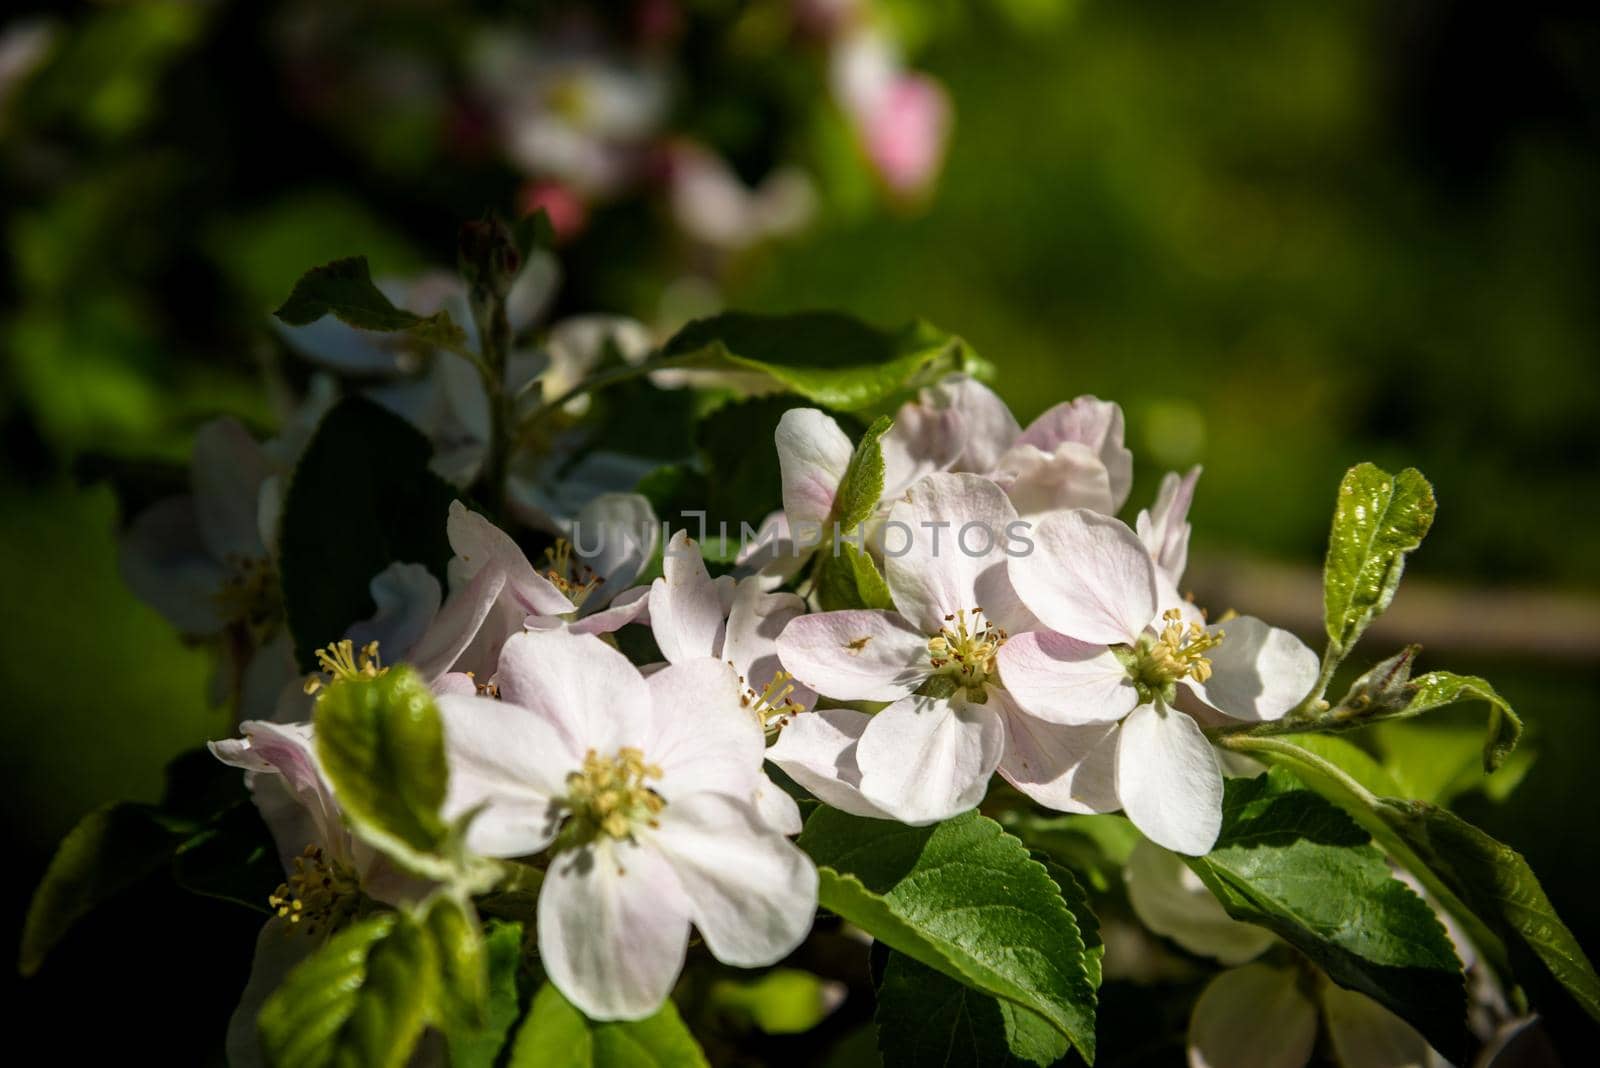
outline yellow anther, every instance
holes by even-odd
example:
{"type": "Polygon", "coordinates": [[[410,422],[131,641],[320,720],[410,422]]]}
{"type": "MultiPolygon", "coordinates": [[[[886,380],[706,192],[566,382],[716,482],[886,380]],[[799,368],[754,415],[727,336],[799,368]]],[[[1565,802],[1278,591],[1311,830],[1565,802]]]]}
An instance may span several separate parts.
{"type": "Polygon", "coordinates": [[[1146,677],[1162,685],[1188,677],[1203,684],[1212,674],[1211,660],[1204,654],[1221,644],[1226,634],[1220,630],[1209,633],[1199,624],[1194,622],[1184,623],[1182,611],[1174,608],[1163,612],[1164,627],[1146,652],[1146,677]]]}
{"type": "Polygon", "coordinates": [[[381,664],[378,641],[369,642],[357,652],[351,640],[345,639],[318,650],[316,654],[322,670],[307,677],[303,689],[308,695],[335,681],[342,680],[376,678],[389,670],[381,664]]]}
{"type": "Polygon", "coordinates": [[[753,713],[764,730],[779,726],[789,717],[804,711],[803,706],[791,699],[795,687],[791,673],[779,670],[760,692],[756,691],[741,675],[739,680],[742,688],[741,705],[753,713]]]}
{"type": "Polygon", "coordinates": [[[304,924],[306,931],[338,927],[356,914],[361,904],[361,893],[358,876],[346,865],[327,856],[321,848],[309,844],[302,854],[295,858],[292,872],[268,899],[268,904],[278,916],[297,926],[304,924]]]}
{"type": "Polygon", "coordinates": [[[630,837],[638,824],[656,825],[655,817],[665,805],[665,800],[648,785],[648,780],[658,780],[664,775],[660,767],[645,762],[643,753],[637,748],[623,747],[612,757],[602,757],[593,749],[587,750],[581,770],[568,774],[566,781],[568,791],[566,802],[574,817],[578,837],[585,840],[601,834],[618,839],[630,837]]]}
{"type": "Polygon", "coordinates": [[[981,686],[995,671],[995,656],[1008,637],[1006,631],[985,620],[980,606],[969,610],[963,609],[944,617],[947,626],[928,641],[930,663],[936,673],[953,675],[961,685],[968,687],[981,686]]]}
{"type": "Polygon", "coordinates": [[[544,573],[551,583],[576,606],[581,606],[590,593],[604,582],[589,565],[583,563],[574,555],[572,544],[563,538],[558,538],[552,547],[545,549],[546,567],[544,573]]]}

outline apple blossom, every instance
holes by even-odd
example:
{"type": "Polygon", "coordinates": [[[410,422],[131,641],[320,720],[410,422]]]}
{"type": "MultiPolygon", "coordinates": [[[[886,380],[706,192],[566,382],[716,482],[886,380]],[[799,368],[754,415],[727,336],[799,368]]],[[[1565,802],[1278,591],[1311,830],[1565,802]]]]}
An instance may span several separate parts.
{"type": "Polygon", "coordinates": [[[691,921],[714,956],[731,965],[753,967],[774,963],[798,945],[809,930],[816,903],[818,873],[802,852],[762,822],[750,801],[760,774],[763,732],[741,704],[741,688],[732,667],[706,657],[667,666],[646,678],[621,654],[594,637],[554,630],[517,635],[505,644],[498,671],[499,698],[447,695],[439,698],[451,769],[445,814],[450,817],[481,809],[467,829],[467,846],[487,856],[518,857],[549,849],[553,852],[538,900],[538,938],[543,967],[568,999],[595,1019],[637,1019],[653,1014],[665,999],[682,968],[691,921]]]}

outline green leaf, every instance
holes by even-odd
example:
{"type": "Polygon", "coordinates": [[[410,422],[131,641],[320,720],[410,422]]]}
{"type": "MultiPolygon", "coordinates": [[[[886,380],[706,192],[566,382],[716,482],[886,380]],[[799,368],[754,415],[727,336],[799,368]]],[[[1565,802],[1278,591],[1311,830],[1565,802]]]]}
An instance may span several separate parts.
{"type": "Polygon", "coordinates": [[[708,1001],[718,1017],[744,1021],[766,1034],[801,1034],[820,1024],[835,1007],[837,999],[830,995],[830,987],[838,987],[810,973],[790,968],[775,968],[751,979],[716,979],[709,990],[708,1001]]]}
{"type": "Polygon", "coordinates": [[[1378,794],[1392,794],[1400,792],[1396,781],[1388,770],[1363,749],[1342,737],[1326,734],[1302,734],[1288,737],[1284,741],[1319,756],[1338,767],[1366,788],[1378,794]]]}
{"type": "Polygon", "coordinates": [[[1431,485],[1416,469],[1406,469],[1395,477],[1366,462],[1351,469],[1341,481],[1326,558],[1324,578],[1326,629],[1335,655],[1347,654],[1371,620],[1387,608],[1401,579],[1406,554],[1418,547],[1433,521],[1436,505],[1431,485]]]}
{"type": "Polygon", "coordinates": [[[1020,841],[974,811],[930,827],[909,827],[892,822],[858,818],[822,806],[810,816],[798,841],[820,867],[820,903],[892,948],[967,985],[1043,1016],[1091,1062],[1094,1049],[1095,994],[1083,938],[1059,887],[1020,841]]]}
{"type": "Polygon", "coordinates": [[[440,1027],[448,1034],[475,1032],[487,1022],[490,980],[483,937],[475,916],[448,895],[441,895],[432,902],[421,921],[432,941],[441,979],[439,1006],[440,1027]]]}
{"type": "Polygon", "coordinates": [[[326,689],[315,704],[314,719],[317,754],[345,812],[355,829],[370,841],[403,860],[407,854],[433,852],[443,839],[447,828],[438,811],[445,797],[448,776],[440,718],[427,684],[409,667],[400,665],[375,678],[338,680],[326,689]]]}
{"type": "Polygon", "coordinates": [[[253,803],[246,801],[234,805],[213,820],[210,825],[180,845],[174,855],[173,876],[178,885],[191,892],[234,902],[258,911],[268,912],[267,899],[283,880],[283,869],[276,845],[267,826],[253,803]]]}
{"type": "Polygon", "coordinates": [[[1085,948],[1085,968],[1092,989],[1098,990],[1102,981],[1102,969],[1105,947],[1100,935],[1099,921],[1092,909],[1087,891],[1074,872],[1047,858],[1042,861],[1051,877],[1061,890],[1063,899],[1071,910],[1085,948]]]}
{"type": "Polygon", "coordinates": [[[735,312],[691,322],[667,343],[662,353],[678,366],[753,372],[767,377],[818,405],[853,412],[886,402],[900,393],[962,366],[969,354],[964,342],[920,322],[896,332],[883,331],[841,314],[820,312],[768,316],[735,312]]]}
{"type": "Polygon", "coordinates": [[[589,1020],[549,982],[539,990],[518,1033],[509,1062],[509,1068],[706,1068],[706,1059],[670,1000],[654,1015],[641,1021],[598,1022],[589,1020]]]}
{"type": "Polygon", "coordinates": [[[1448,805],[1460,796],[1479,790],[1495,802],[1504,801],[1532,768],[1536,752],[1524,743],[1492,775],[1482,767],[1483,729],[1473,725],[1440,722],[1431,717],[1428,721],[1380,723],[1374,727],[1373,738],[1396,787],[1382,790],[1365,783],[1374,793],[1448,805]]]}
{"type": "Polygon", "coordinates": [[[1381,852],[1371,845],[1369,835],[1333,804],[1299,786],[1286,771],[1274,771],[1253,779],[1227,780],[1222,829],[1216,846],[1208,856],[1185,858],[1233,918],[1270,929],[1321,967],[1335,983],[1373,998],[1415,1027],[1441,1053],[1458,1063],[1466,1047],[1466,1002],[1461,968],[1445,930],[1428,905],[1392,875],[1381,852]]]}
{"type": "Polygon", "coordinates": [[[1419,857],[1469,907],[1503,933],[1515,932],[1594,1019],[1600,1022],[1600,977],[1573,935],[1557,913],[1523,856],[1445,809],[1428,803],[1381,798],[1378,811],[1419,857]]]}
{"type": "Polygon", "coordinates": [[[307,272],[295,284],[289,296],[274,314],[280,321],[293,326],[307,325],[331,314],[349,326],[379,332],[405,332],[426,343],[454,349],[465,345],[465,335],[444,310],[426,318],[395,307],[373,283],[366,257],[354,257],[337,260],[307,272]]]}
{"type": "Polygon", "coordinates": [[[58,847],[33,898],[24,924],[19,953],[19,968],[23,975],[34,975],[51,950],[77,921],[97,906],[164,866],[193,829],[174,825],[151,806],[117,802],[91,812],[79,822],[58,847]]]}
{"type": "Polygon", "coordinates": [[[1067,1039],[1044,1017],[1004,1000],[981,993],[904,954],[889,950],[877,988],[876,1022],[879,1048],[886,1068],[933,1066],[940,1068],[1002,1068],[1026,1064],[1048,1067],[1064,1057],[1070,1048],[1067,1039]]]}
{"type": "Polygon", "coordinates": [[[679,499],[670,509],[658,509],[658,515],[671,519],[683,511],[704,509],[712,531],[721,523],[728,523],[730,537],[737,539],[741,522],[757,525],[764,516],[782,507],[781,473],[776,450],[772,445],[773,435],[782,415],[796,404],[793,396],[775,396],[752,399],[723,405],[700,421],[695,433],[699,462],[705,473],[701,500],[696,504],[679,499]]]}
{"type": "Polygon", "coordinates": [[[286,496],[280,531],[281,577],[287,617],[301,668],[315,671],[317,649],[341,638],[351,625],[371,616],[376,607],[368,589],[372,579],[392,562],[423,563],[444,584],[451,553],[445,526],[455,491],[428,468],[432,447],[425,437],[399,417],[362,398],[350,396],[326,415],[296,468],[286,496]]]}
{"type": "Polygon", "coordinates": [[[845,470],[834,504],[834,517],[841,531],[848,533],[872,517],[883,495],[885,476],[885,464],[880,440],[892,425],[892,419],[882,415],[870,425],[860,439],[845,470]]]}
{"type": "Polygon", "coordinates": [[[857,549],[854,543],[842,540],[819,555],[817,595],[823,611],[860,608],[893,610],[894,606],[887,584],[870,555],[857,549]]]}
{"type": "Polygon", "coordinates": [[[482,938],[488,981],[484,1020],[478,1028],[447,1032],[451,1068],[493,1068],[520,1012],[518,977],[522,957],[523,929],[519,922],[490,921],[482,938]]]}
{"type": "Polygon", "coordinates": [[[279,1068],[327,1068],[359,1065],[363,1068],[399,1068],[406,1063],[432,1015],[439,985],[432,940],[417,923],[398,913],[381,913],[339,932],[315,955],[298,965],[263,1005],[258,1023],[267,1061],[279,1068]]]}

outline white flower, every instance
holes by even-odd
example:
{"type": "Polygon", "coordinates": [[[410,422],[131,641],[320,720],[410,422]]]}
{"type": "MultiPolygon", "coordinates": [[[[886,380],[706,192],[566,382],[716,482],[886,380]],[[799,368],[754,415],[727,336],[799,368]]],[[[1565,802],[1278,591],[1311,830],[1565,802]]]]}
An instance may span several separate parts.
{"type": "MultiPolygon", "coordinates": [[[[778,729],[789,717],[812,708],[817,694],[782,670],[776,640],[789,621],[806,613],[806,603],[795,594],[767,592],[754,575],[737,582],[726,576],[712,581],[696,543],[681,531],[674,535],[663,556],[663,576],[654,581],[649,594],[650,623],[658,647],[669,664],[681,664],[704,658],[727,662],[737,672],[743,706],[764,732],[778,729]]],[[[801,815],[793,799],[763,774],[757,784],[755,803],[765,822],[784,834],[797,834],[801,828],[801,815]]]]}
{"type": "Polygon", "coordinates": [[[803,229],[817,213],[817,194],[807,174],[792,165],[775,168],[757,187],[749,187],[722,158],[701,145],[685,143],[674,146],[670,158],[670,204],[677,225],[690,237],[712,248],[739,251],[775,237],[789,236],[803,229]]]}
{"type": "Polygon", "coordinates": [[[1222,776],[1214,753],[1196,718],[1230,717],[1252,721],[1277,720],[1304,697],[1318,675],[1318,657],[1294,636],[1251,617],[1237,617],[1222,625],[1204,626],[1193,608],[1162,589],[1148,549],[1130,529],[1115,519],[1080,509],[1047,515],[1034,530],[1036,550],[1010,561],[1011,579],[1028,607],[1048,629],[1015,636],[999,653],[1000,674],[1018,703],[1042,721],[1099,732],[1092,745],[1064,746],[1053,763],[1036,770],[1041,777],[1066,773],[1114,786],[1114,796],[1083,796],[1081,809],[1105,811],[1120,806],[1147,837],[1181,853],[1202,854],[1209,850],[1221,825],[1222,776]]]}
{"type": "Polygon", "coordinates": [[[719,961],[742,967],[768,966],[791,952],[808,933],[816,903],[818,873],[805,855],[762,822],[751,804],[763,752],[762,732],[740,704],[738,679],[730,666],[707,658],[671,665],[645,679],[624,656],[594,637],[557,630],[518,635],[505,644],[498,673],[500,700],[450,695],[439,697],[452,771],[444,813],[452,818],[483,806],[467,833],[468,846],[488,856],[519,857],[554,847],[537,906],[540,961],[562,993],[593,1019],[636,1019],[650,1015],[663,1003],[682,968],[691,921],[719,961]]]}
{"type": "Polygon", "coordinates": [[[1000,685],[994,658],[1010,631],[1037,625],[1012,591],[1004,556],[1016,532],[1017,512],[996,485],[978,476],[941,474],[921,478],[891,509],[885,535],[885,578],[897,611],[851,610],[803,616],[792,621],[779,637],[778,650],[785,669],[819,693],[841,701],[891,702],[874,716],[842,709],[795,717],[768,754],[771,760],[827,803],[852,813],[926,825],[977,805],[996,766],[1009,772],[1008,735],[1027,736],[1034,728],[1000,685]]]}

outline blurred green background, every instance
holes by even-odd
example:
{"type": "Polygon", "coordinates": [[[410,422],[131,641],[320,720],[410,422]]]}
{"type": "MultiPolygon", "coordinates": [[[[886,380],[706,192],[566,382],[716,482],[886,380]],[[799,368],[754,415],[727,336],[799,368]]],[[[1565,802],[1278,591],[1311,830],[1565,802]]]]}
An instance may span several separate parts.
{"type": "MultiPolygon", "coordinates": [[[[1600,300],[1600,28],[1586,4],[1166,2],[906,3],[895,5],[919,65],[948,86],[957,114],[950,155],[936,195],[916,211],[865,210],[843,189],[803,238],[740,256],[718,270],[723,301],[751,309],[840,308],[886,324],[920,315],[964,336],[999,369],[998,388],[1024,421],[1059,399],[1092,392],[1125,406],[1143,503],[1162,469],[1204,463],[1195,516],[1194,578],[1242,608],[1280,600],[1318,565],[1337,478],[1356,460],[1422,468],[1438,489],[1439,521],[1408,577],[1439,596],[1411,617],[1436,633],[1423,665],[1487,675],[1525,716],[1539,763],[1509,802],[1469,801],[1464,814],[1525,853],[1585,946],[1600,943],[1592,889],[1600,873],[1590,787],[1600,744],[1600,300]],[[1478,637],[1452,648],[1451,615],[1469,619],[1478,637]],[[1295,566],[1229,579],[1259,557],[1295,566]]],[[[118,506],[109,488],[80,480],[85,455],[183,457],[194,424],[221,410],[270,425],[260,370],[272,360],[263,317],[306,266],[361,252],[388,273],[451,261],[458,220],[516,204],[518,177],[483,153],[439,154],[449,124],[425,104],[378,117],[314,115],[286,73],[281,4],[91,6],[58,18],[47,62],[1,97],[6,248],[0,418],[7,460],[0,488],[0,582],[8,605],[0,642],[0,793],[12,843],[8,903],[17,917],[56,840],[88,808],[114,798],[154,798],[165,760],[231,726],[205,699],[207,662],[121,586],[114,561],[118,506]]],[[[231,1004],[255,921],[197,902],[194,916],[218,935],[93,925],[21,995],[36,1007],[87,997],[82,964],[129,1005],[169,1022],[231,1004]],[[190,972],[158,989],[139,986],[149,953],[190,972]],[[110,962],[92,957],[95,940],[117,937],[125,948],[110,962]]],[[[561,307],[659,316],[678,252],[647,204],[602,210],[568,252],[561,307]]],[[[449,42],[475,14],[459,4],[376,4],[385,43],[449,42]]],[[[1558,1030],[1585,1026],[1553,993],[1545,999],[1558,1030]]],[[[732,19],[751,4],[688,4],[732,19]]],[[[531,5],[497,4],[489,13],[514,20],[531,5]]]]}

